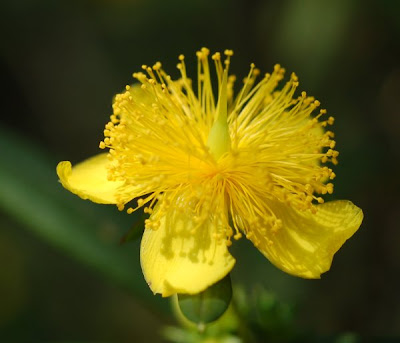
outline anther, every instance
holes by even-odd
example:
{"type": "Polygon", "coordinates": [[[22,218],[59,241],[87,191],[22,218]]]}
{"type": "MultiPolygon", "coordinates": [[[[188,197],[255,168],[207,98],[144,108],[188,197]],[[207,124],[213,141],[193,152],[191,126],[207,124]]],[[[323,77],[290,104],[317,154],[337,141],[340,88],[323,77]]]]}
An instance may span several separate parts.
{"type": "Polygon", "coordinates": [[[242,236],[243,235],[239,232],[238,232],[233,236],[235,240],[239,240],[242,236]]]}
{"type": "Polygon", "coordinates": [[[160,62],[156,62],[153,66],[154,71],[155,70],[159,70],[161,67],[162,66],[160,62]]]}
{"type": "Polygon", "coordinates": [[[222,55],[218,52],[217,52],[213,54],[212,57],[213,60],[220,60],[221,56],[222,55]]]}
{"type": "Polygon", "coordinates": [[[145,207],[144,209],[144,213],[148,213],[149,214],[153,213],[153,212],[152,208],[148,207],[145,207]]]}

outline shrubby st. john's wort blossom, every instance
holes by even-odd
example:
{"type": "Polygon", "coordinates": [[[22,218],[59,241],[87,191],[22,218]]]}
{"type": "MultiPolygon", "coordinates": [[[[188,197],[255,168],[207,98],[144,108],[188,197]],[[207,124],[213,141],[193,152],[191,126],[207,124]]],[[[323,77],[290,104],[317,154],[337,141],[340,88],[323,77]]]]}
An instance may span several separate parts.
{"type": "Polygon", "coordinates": [[[175,293],[196,294],[228,275],[236,262],[228,250],[232,242],[244,236],[277,267],[290,274],[306,278],[317,278],[330,268],[333,256],[342,245],[360,226],[363,216],[362,211],[349,201],[332,201],[325,203],[321,195],[332,193],[335,174],[329,166],[338,163],[333,131],[325,129],[335,121],[324,109],[316,110],[321,103],[305,93],[295,96],[298,80],[294,73],[282,88],[277,88],[284,75],[284,69],[277,65],[258,82],[259,70],[252,65],[241,89],[234,95],[235,76],[229,74],[230,59],[233,53],[227,49],[223,60],[220,53],[215,53],[209,60],[209,50],[204,48],[197,52],[197,79],[193,80],[187,76],[184,55],[179,56],[180,79],[174,81],[163,69],[158,61],[153,67],[143,66],[143,71],[132,75],[140,82],[115,97],[111,119],[104,129],[105,140],[100,143],[100,148],[109,150],[72,167],[67,160],[58,164],[57,172],[64,187],[82,198],[105,204],[114,204],[130,213],[142,207],[149,214],[141,244],[141,264],[145,278],[153,292],[168,296],[175,293]],[[215,65],[216,75],[214,86],[211,76],[211,63],[215,65]],[[213,88],[217,83],[218,88],[215,97],[213,88]],[[130,204],[135,197],[137,202],[130,204]]]}

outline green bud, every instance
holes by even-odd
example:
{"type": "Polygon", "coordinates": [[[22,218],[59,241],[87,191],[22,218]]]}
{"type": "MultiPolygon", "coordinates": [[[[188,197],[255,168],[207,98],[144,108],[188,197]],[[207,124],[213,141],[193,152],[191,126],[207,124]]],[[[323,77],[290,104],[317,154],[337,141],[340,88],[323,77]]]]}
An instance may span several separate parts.
{"type": "Polygon", "coordinates": [[[228,308],[232,297],[232,289],[230,275],[228,274],[227,276],[215,284],[211,286],[202,292],[194,295],[178,294],[178,301],[179,307],[183,315],[189,320],[195,323],[200,327],[201,327],[205,324],[215,321],[223,315],[228,308]]]}

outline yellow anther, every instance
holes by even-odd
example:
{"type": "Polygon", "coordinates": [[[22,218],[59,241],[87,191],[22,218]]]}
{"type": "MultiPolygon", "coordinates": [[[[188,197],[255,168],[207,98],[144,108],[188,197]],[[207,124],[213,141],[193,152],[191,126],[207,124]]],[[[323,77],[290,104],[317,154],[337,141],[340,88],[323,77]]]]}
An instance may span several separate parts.
{"type": "Polygon", "coordinates": [[[333,150],[332,156],[336,158],[337,157],[339,156],[339,151],[333,150]]]}
{"type": "Polygon", "coordinates": [[[243,235],[239,232],[238,232],[233,236],[235,240],[239,240],[242,236],[243,235]]]}
{"type": "Polygon", "coordinates": [[[160,62],[156,62],[153,66],[153,68],[152,66],[153,70],[157,70],[156,71],[160,69],[162,66],[160,62]]]}
{"type": "Polygon", "coordinates": [[[213,54],[212,57],[213,60],[220,60],[221,56],[222,55],[218,52],[217,52],[213,54]]]}
{"type": "Polygon", "coordinates": [[[333,189],[334,187],[332,183],[328,183],[326,186],[327,191],[330,195],[331,194],[333,193],[333,189]]]}
{"type": "Polygon", "coordinates": [[[151,213],[153,212],[152,208],[148,207],[145,207],[143,211],[144,211],[144,213],[152,214],[151,213]]]}

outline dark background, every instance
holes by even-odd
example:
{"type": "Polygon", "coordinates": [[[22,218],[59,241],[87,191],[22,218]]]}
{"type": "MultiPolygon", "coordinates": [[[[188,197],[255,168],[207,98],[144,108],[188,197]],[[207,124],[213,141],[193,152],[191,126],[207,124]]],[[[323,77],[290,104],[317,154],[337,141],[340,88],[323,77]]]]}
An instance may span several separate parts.
{"type": "Polygon", "coordinates": [[[350,199],[364,210],[365,218],[361,228],[336,256],[331,271],[318,281],[297,279],[277,270],[248,243],[240,242],[232,251],[239,260],[232,276],[234,281],[249,288],[260,283],[284,301],[297,303],[298,312],[297,326],[316,333],[327,334],[348,331],[368,336],[400,336],[400,202],[399,198],[400,112],[400,1],[330,0],[256,1],[234,0],[154,0],[10,1],[0,3],[1,138],[0,178],[0,342],[64,342],[69,341],[156,342],[161,325],[174,322],[166,311],[168,300],[152,296],[140,273],[137,242],[118,247],[119,237],[128,230],[134,218],[110,208],[84,202],[63,190],[57,182],[55,167],[59,160],[70,160],[74,163],[98,152],[98,143],[111,110],[111,97],[132,82],[131,74],[143,64],[151,64],[160,60],[171,75],[177,77],[177,56],[182,53],[195,65],[195,51],[205,45],[213,51],[229,48],[235,50],[231,70],[240,78],[245,75],[253,61],[264,72],[270,72],[276,62],[299,75],[301,89],[315,96],[336,120],[334,128],[340,153],[334,198],[350,199]],[[100,264],[94,248],[91,254],[85,252],[84,238],[80,238],[78,224],[87,228],[86,232],[107,245],[133,273],[127,281],[114,272],[112,260],[105,257],[100,264]],[[62,225],[69,226],[64,218],[78,220],[64,236],[60,234],[62,225]],[[83,252],[77,253],[76,244],[83,241],[83,252]],[[79,221],[83,217],[95,224],[85,225],[79,221]]]}

